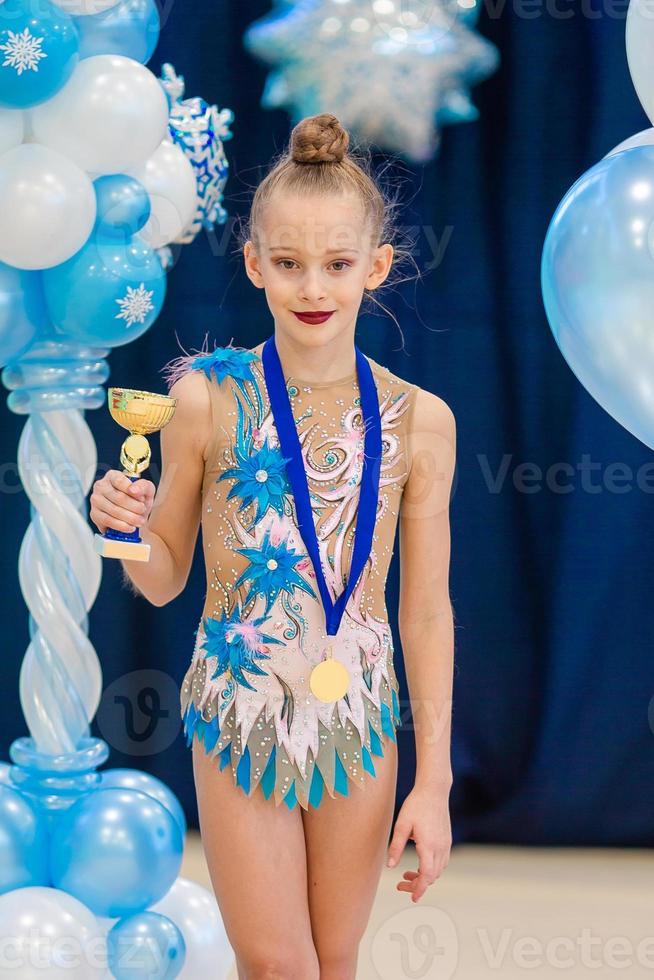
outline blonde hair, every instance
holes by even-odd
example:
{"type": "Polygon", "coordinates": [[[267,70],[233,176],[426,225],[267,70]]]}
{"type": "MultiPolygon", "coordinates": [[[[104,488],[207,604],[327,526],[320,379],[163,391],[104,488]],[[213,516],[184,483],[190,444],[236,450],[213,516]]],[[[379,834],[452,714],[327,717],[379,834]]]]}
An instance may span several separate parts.
{"type": "MultiPolygon", "coordinates": [[[[277,190],[302,195],[317,194],[323,196],[354,193],[361,202],[365,225],[370,235],[373,250],[386,242],[393,244],[394,254],[391,272],[383,285],[393,285],[412,277],[398,278],[397,272],[406,259],[413,261],[411,251],[402,247],[396,240],[398,236],[394,218],[398,202],[381,183],[381,175],[373,176],[369,153],[351,152],[349,135],[336,116],[328,112],[303,118],[293,129],[288,148],[273,161],[268,173],[256,188],[251,205],[249,219],[245,222],[240,237],[241,249],[249,239],[258,252],[260,244],[259,230],[262,226],[263,211],[277,190]]],[[[374,298],[372,290],[365,289],[363,294],[397,321],[393,314],[374,298]]]]}

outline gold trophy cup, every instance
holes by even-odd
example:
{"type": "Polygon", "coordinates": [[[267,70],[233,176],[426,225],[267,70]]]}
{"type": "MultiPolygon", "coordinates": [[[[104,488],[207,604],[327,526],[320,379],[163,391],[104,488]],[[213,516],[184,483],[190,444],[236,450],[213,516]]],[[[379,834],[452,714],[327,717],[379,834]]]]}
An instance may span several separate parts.
{"type": "MultiPolygon", "coordinates": [[[[177,402],[176,398],[156,393],[116,387],[109,387],[108,392],[108,405],[112,418],[130,433],[121,446],[120,461],[124,473],[134,482],[149,465],[151,456],[150,446],[145,436],[161,430],[172,419],[177,402]]],[[[122,532],[109,528],[102,534],[94,534],[95,551],[104,557],[143,561],[149,561],[150,545],[142,541],[137,526],[133,532],[122,532]]]]}

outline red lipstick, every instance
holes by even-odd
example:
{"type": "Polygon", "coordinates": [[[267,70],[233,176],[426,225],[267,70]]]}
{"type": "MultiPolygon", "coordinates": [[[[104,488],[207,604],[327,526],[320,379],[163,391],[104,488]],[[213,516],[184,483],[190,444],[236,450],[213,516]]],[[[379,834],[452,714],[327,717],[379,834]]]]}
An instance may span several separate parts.
{"type": "Polygon", "coordinates": [[[293,311],[296,317],[302,321],[311,324],[317,324],[325,322],[332,315],[334,311],[315,311],[303,313],[293,311]]]}

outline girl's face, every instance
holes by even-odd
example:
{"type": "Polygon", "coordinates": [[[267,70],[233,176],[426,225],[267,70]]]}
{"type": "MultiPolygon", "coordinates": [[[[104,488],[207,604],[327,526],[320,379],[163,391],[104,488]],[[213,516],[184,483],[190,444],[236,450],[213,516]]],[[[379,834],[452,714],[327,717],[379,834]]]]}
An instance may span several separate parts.
{"type": "Polygon", "coordinates": [[[327,343],[337,335],[354,329],[365,288],[374,289],[387,277],[393,259],[393,248],[389,243],[371,250],[368,230],[364,223],[361,203],[356,196],[316,196],[304,197],[278,192],[265,208],[258,253],[250,240],[243,249],[247,275],[257,287],[265,290],[267,302],[275,320],[275,327],[302,343],[327,343]],[[294,313],[334,312],[325,322],[311,324],[300,320],[294,313]]]}

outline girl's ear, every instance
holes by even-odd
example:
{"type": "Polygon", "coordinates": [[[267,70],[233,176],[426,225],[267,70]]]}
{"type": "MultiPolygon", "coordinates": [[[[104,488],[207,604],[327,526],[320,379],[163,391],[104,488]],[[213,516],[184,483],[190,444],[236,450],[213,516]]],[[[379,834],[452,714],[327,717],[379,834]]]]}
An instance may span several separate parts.
{"type": "Polygon", "coordinates": [[[394,253],[393,247],[389,242],[377,248],[373,254],[373,258],[372,269],[368,276],[365,286],[369,290],[377,288],[388,276],[392,264],[394,253]]]}
{"type": "Polygon", "coordinates": [[[252,242],[249,240],[245,243],[243,251],[246,273],[255,286],[259,288],[264,288],[263,278],[260,270],[259,259],[252,242]]]}

